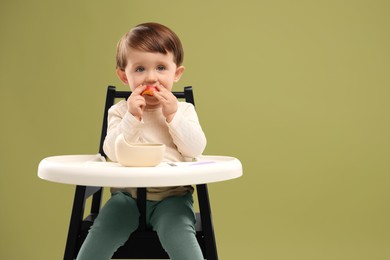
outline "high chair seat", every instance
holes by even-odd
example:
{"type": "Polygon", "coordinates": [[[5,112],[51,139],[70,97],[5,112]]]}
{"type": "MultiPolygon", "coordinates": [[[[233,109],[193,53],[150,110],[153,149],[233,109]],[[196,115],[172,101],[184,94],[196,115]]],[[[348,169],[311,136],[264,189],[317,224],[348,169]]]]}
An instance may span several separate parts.
{"type": "MultiPolygon", "coordinates": [[[[101,208],[103,187],[98,187],[77,185],[75,193],[69,229],[64,256],[64,260],[72,260],[76,258],[80,248],[86,237],[89,229],[98,215],[101,208]],[[84,211],[87,198],[92,198],[90,212],[88,216],[84,219],[84,211]]],[[[146,188],[140,187],[137,192],[137,204],[140,211],[140,222],[139,229],[133,233],[125,244],[117,250],[111,259],[169,259],[169,257],[161,245],[156,232],[146,228],[146,220],[145,216],[146,206],[146,188]]],[[[196,189],[200,211],[196,214],[197,222],[196,229],[197,233],[196,235],[205,260],[217,260],[218,258],[211,213],[207,184],[197,184],[196,189]]],[[[100,154],[106,157],[103,148],[103,144],[107,131],[107,117],[109,108],[114,104],[116,98],[127,99],[132,92],[126,91],[117,91],[115,87],[109,85],[107,92],[99,150],[100,154]]],[[[183,99],[187,102],[194,104],[194,100],[192,87],[184,87],[184,91],[180,92],[172,92],[178,99],[183,99]]]]}

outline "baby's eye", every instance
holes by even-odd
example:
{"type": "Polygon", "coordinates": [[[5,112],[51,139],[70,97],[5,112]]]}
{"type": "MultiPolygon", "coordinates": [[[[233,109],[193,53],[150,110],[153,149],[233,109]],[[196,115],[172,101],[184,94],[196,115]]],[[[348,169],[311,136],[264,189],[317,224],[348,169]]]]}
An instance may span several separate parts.
{"type": "Polygon", "coordinates": [[[143,67],[137,67],[135,71],[138,72],[142,72],[146,69],[143,67]]]}
{"type": "Polygon", "coordinates": [[[160,71],[162,71],[166,69],[165,66],[161,65],[159,65],[158,67],[157,65],[157,70],[160,71]]]}

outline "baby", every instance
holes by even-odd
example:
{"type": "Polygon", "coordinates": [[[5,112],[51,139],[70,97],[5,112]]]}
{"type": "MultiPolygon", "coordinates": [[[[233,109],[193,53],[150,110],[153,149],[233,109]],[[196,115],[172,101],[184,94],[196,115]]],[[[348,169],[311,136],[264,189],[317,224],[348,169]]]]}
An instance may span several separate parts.
{"type": "MultiPolygon", "coordinates": [[[[115,148],[115,139],[122,134],[128,143],[163,143],[166,147],[164,161],[188,161],[202,154],[206,144],[206,140],[193,105],[185,102],[179,102],[171,91],[174,83],[178,82],[185,70],[182,65],[183,59],[183,50],[180,40],[174,32],[165,26],[157,23],[144,23],[136,26],[123,36],[118,43],[116,56],[117,64],[116,72],[121,81],[130,87],[132,93],[128,100],[117,103],[109,109],[107,134],[104,144],[104,151],[112,161],[116,161],[115,148]]],[[[181,186],[177,187],[159,187],[147,189],[147,200],[146,219],[148,227],[156,231],[162,245],[172,260],[197,260],[204,259],[196,238],[195,219],[192,194],[194,190],[192,186],[181,186]]],[[[136,201],[137,197],[137,188],[111,188],[112,195],[100,212],[79,252],[77,260],[108,260],[138,227],[139,223],[139,212],[136,201]]]]}

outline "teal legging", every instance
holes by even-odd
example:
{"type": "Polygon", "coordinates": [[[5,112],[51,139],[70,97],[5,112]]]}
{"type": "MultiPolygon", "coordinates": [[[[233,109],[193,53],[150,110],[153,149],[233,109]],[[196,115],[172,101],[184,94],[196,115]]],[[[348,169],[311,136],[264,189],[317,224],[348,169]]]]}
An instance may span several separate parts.
{"type": "MultiPolygon", "coordinates": [[[[175,196],[169,197],[161,201],[147,201],[146,219],[147,225],[157,232],[159,238],[162,245],[172,260],[204,260],[203,256],[195,235],[195,217],[193,209],[193,200],[191,192],[183,196],[175,196]]],[[[114,193],[101,210],[79,252],[76,260],[109,260],[116,250],[125,243],[130,235],[138,228],[139,222],[139,212],[136,201],[129,194],[121,192],[114,193]]]]}

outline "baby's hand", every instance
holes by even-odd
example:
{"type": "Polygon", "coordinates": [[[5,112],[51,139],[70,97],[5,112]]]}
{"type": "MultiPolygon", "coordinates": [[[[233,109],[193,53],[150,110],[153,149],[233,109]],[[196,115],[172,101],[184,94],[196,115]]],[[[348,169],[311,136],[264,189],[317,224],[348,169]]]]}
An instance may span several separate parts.
{"type": "Polygon", "coordinates": [[[142,120],[143,111],[146,105],[146,103],[145,98],[140,94],[145,90],[146,86],[142,85],[140,86],[135,88],[131,95],[129,97],[127,101],[128,112],[130,113],[140,121],[142,120]]]}
{"type": "Polygon", "coordinates": [[[168,123],[171,122],[174,116],[177,111],[177,100],[173,93],[161,85],[157,86],[158,91],[154,92],[154,96],[159,100],[162,106],[162,112],[168,123]]]}

